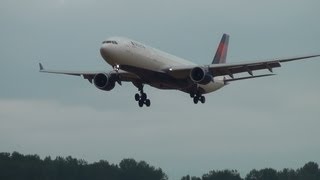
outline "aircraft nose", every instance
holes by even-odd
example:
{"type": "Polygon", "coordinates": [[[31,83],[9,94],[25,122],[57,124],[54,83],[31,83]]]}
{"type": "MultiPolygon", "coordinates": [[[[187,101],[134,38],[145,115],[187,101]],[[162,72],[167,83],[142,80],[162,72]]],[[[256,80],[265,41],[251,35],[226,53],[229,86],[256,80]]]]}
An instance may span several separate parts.
{"type": "Polygon", "coordinates": [[[100,49],[100,53],[102,56],[102,57],[106,58],[107,55],[110,49],[109,45],[107,44],[102,44],[101,48],[100,49]]]}
{"type": "Polygon", "coordinates": [[[101,46],[100,51],[105,51],[107,48],[107,44],[105,43],[104,42],[101,46]]]}

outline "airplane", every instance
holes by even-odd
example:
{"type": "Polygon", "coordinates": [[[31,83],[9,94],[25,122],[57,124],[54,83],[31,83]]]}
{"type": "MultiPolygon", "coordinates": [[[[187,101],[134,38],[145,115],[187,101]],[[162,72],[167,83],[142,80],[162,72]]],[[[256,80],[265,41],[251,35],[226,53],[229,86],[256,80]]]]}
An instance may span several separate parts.
{"type": "Polygon", "coordinates": [[[134,86],[138,88],[139,93],[136,93],[134,97],[138,103],[139,107],[143,107],[143,105],[150,106],[151,102],[144,90],[144,85],[148,85],[160,89],[172,89],[181,91],[189,94],[195,105],[199,102],[204,103],[206,100],[204,95],[215,91],[227,85],[233,81],[270,76],[274,76],[273,69],[281,66],[281,63],[310,58],[318,57],[319,55],[312,55],[296,57],[255,61],[248,62],[230,63],[226,62],[229,40],[229,34],[223,34],[222,38],[219,44],[211,64],[205,65],[198,65],[192,62],[159,50],[143,44],[137,41],[122,37],[113,37],[103,41],[100,49],[100,53],[104,61],[113,67],[112,71],[93,72],[87,72],[51,70],[46,70],[40,62],[40,72],[80,76],[92,83],[100,90],[109,91],[113,89],[117,82],[120,86],[124,82],[131,82],[134,86]],[[260,70],[267,69],[270,73],[259,75],[254,75],[252,71],[260,70]],[[248,73],[248,76],[236,78],[233,74],[248,73]]]}

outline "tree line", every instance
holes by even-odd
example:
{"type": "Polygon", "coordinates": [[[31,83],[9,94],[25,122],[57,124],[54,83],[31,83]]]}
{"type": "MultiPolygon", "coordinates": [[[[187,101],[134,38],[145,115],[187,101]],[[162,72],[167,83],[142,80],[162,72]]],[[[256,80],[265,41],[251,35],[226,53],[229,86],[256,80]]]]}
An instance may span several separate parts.
{"type": "Polygon", "coordinates": [[[320,180],[320,170],[318,164],[314,162],[307,162],[303,167],[296,170],[286,168],[282,170],[278,171],[274,169],[270,168],[267,168],[259,170],[254,169],[249,172],[245,177],[246,178],[242,178],[237,170],[232,170],[210,171],[209,173],[205,174],[201,177],[202,178],[188,175],[181,178],[181,180],[320,180]]]}
{"type": "Polygon", "coordinates": [[[0,180],[130,180],[167,180],[167,176],[160,168],[156,168],[147,164],[146,162],[142,161],[138,162],[133,159],[124,159],[118,164],[120,165],[111,164],[107,161],[101,160],[97,162],[89,164],[85,160],[73,158],[69,156],[65,158],[59,156],[54,159],[48,156],[42,159],[37,155],[23,155],[17,152],[13,152],[12,154],[8,153],[0,153],[0,180]]]}
{"type": "MultiPolygon", "coordinates": [[[[49,156],[42,159],[37,155],[24,155],[17,152],[10,153],[0,153],[0,180],[81,180],[160,180],[167,180],[168,178],[161,168],[156,168],[143,161],[138,162],[133,159],[124,159],[118,164],[111,164],[107,161],[101,159],[99,162],[89,163],[82,159],[77,159],[70,156],[64,158],[59,156],[53,159],[49,156]]],[[[320,180],[320,170],[318,164],[314,162],[308,162],[302,167],[295,170],[287,168],[279,171],[269,168],[258,170],[254,169],[247,174],[245,178],[241,178],[240,173],[236,170],[221,170],[217,171],[213,170],[199,177],[187,175],[181,178],[181,180],[320,180]]]]}

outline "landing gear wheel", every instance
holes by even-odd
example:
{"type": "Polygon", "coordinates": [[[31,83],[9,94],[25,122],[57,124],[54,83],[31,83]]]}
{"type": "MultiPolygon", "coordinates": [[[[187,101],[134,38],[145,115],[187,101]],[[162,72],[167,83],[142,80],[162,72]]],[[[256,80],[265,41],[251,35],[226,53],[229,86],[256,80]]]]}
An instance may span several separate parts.
{"type": "Polygon", "coordinates": [[[150,107],[151,103],[152,102],[148,99],[146,99],[145,104],[147,107],[150,107]]]}
{"type": "Polygon", "coordinates": [[[196,95],[193,99],[194,104],[197,104],[199,100],[199,99],[196,95]]]}
{"type": "Polygon", "coordinates": [[[141,100],[139,100],[138,103],[139,107],[143,107],[144,102],[141,100]]]}
{"type": "Polygon", "coordinates": [[[143,101],[147,99],[147,97],[146,93],[142,93],[141,96],[141,100],[143,100],[143,101]]]}
{"type": "Polygon", "coordinates": [[[135,100],[138,101],[139,101],[140,97],[140,96],[137,92],[135,95],[135,100]]]}
{"type": "Polygon", "coordinates": [[[199,99],[202,104],[204,104],[206,100],[204,96],[200,96],[200,99],[199,99]]]}

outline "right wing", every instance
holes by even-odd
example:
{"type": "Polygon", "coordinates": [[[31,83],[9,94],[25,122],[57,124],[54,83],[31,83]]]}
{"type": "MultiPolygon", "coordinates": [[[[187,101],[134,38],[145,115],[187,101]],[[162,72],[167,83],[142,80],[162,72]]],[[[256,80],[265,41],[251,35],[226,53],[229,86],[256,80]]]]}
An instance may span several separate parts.
{"type": "Polygon", "coordinates": [[[118,76],[120,81],[125,81],[132,82],[136,81],[141,80],[137,75],[121,70],[116,71],[114,70],[108,72],[104,71],[82,71],[69,71],[53,70],[49,70],[45,69],[41,63],[39,63],[40,71],[41,72],[46,73],[61,74],[68,75],[81,76],[85,79],[86,79],[91,83],[96,74],[103,73],[113,75],[113,74],[118,76]]]}

